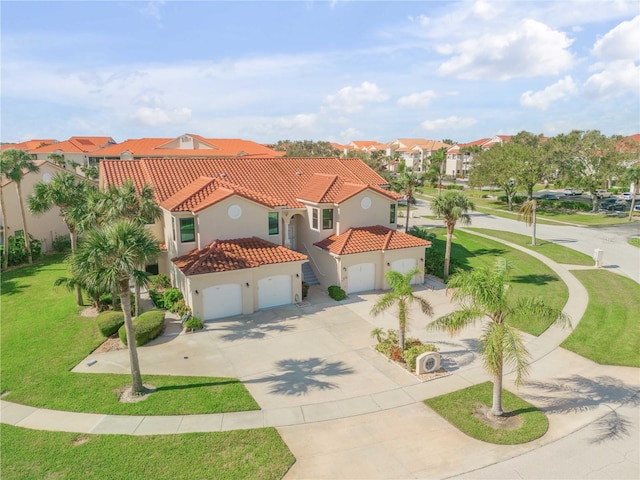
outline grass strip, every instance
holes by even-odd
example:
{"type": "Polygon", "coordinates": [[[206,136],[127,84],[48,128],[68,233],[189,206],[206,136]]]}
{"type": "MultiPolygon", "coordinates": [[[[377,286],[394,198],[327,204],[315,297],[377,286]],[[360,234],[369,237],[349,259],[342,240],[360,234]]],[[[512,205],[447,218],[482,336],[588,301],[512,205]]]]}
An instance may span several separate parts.
{"type": "Polygon", "coordinates": [[[571,334],[560,346],[601,364],[640,367],[640,296],[640,285],[630,279],[614,273],[603,270],[585,270],[572,272],[585,287],[589,295],[589,301],[586,312],[571,334]]]}
{"type": "Polygon", "coordinates": [[[503,389],[503,409],[506,415],[516,428],[509,429],[503,428],[496,428],[487,424],[480,419],[476,412],[481,407],[490,408],[492,401],[492,390],[493,386],[491,382],[486,382],[481,384],[429,399],[425,400],[424,403],[462,432],[471,437],[485,442],[506,445],[520,444],[532,441],[544,435],[548,429],[548,420],[545,414],[535,407],[524,400],[508,391],[503,389]]]}
{"type": "Polygon", "coordinates": [[[133,479],[145,478],[198,480],[206,478],[225,479],[281,479],[295,461],[293,456],[274,428],[208,433],[194,433],[178,435],[131,436],[123,435],[97,435],[29,430],[7,425],[1,425],[2,445],[1,470],[4,478],[16,480],[41,478],[74,480],[133,479]]]}
{"type": "Polygon", "coordinates": [[[162,415],[212,413],[259,409],[258,405],[245,388],[236,378],[160,376],[143,375],[143,381],[159,389],[143,402],[123,404],[117,401],[117,390],[130,385],[130,375],[70,373],[71,369],[81,361],[105,339],[99,333],[94,317],[86,318],[79,315],[80,308],[75,305],[73,293],[61,288],[55,289],[52,284],[58,277],[67,275],[67,269],[60,254],[46,257],[37,264],[3,273],[1,282],[2,330],[0,341],[2,360],[0,367],[0,390],[7,393],[5,400],[46,408],[82,412],[139,415],[162,415]]]}
{"type": "Polygon", "coordinates": [[[532,250],[544,255],[554,261],[561,264],[578,265],[593,266],[594,260],[590,256],[567,247],[543,240],[536,239],[537,246],[532,246],[530,236],[499,230],[476,228],[469,228],[469,230],[498,238],[532,250]]]}

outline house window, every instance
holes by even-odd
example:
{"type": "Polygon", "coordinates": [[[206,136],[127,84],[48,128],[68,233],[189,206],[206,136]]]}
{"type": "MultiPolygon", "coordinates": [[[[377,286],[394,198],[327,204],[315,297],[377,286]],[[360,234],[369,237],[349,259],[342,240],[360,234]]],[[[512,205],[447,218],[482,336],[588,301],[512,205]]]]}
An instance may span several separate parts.
{"type": "Polygon", "coordinates": [[[323,229],[332,229],[333,227],[333,209],[323,209],[323,229]]]}
{"type": "Polygon", "coordinates": [[[312,227],[314,230],[318,230],[319,228],[319,213],[317,208],[313,208],[312,211],[312,227]]]}
{"type": "Polygon", "coordinates": [[[195,218],[180,218],[180,239],[181,243],[195,242],[195,218]]]}
{"type": "Polygon", "coordinates": [[[269,235],[278,235],[279,233],[279,213],[277,212],[270,212],[268,215],[268,219],[269,235]]]}
{"type": "Polygon", "coordinates": [[[171,218],[172,222],[172,233],[173,241],[177,240],[176,239],[176,226],[175,217],[173,217],[171,218]]]}
{"type": "Polygon", "coordinates": [[[396,222],[396,204],[391,204],[390,207],[390,223],[392,224],[396,222]]]}

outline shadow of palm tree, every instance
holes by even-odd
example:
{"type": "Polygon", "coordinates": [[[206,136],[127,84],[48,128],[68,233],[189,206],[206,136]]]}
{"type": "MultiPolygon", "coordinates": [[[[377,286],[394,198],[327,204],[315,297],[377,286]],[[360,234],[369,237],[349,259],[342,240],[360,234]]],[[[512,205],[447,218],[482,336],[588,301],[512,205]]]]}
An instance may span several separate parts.
{"type": "Polygon", "coordinates": [[[158,387],[157,386],[156,391],[182,390],[194,388],[200,388],[225,385],[242,384],[239,380],[230,379],[217,382],[208,382],[192,384],[182,385],[169,385],[158,387]]]}
{"type": "Polygon", "coordinates": [[[295,328],[294,326],[280,323],[286,319],[277,319],[268,321],[244,320],[238,320],[231,322],[227,322],[223,325],[218,325],[210,327],[211,323],[208,324],[208,331],[226,331],[227,333],[222,334],[220,338],[225,341],[248,340],[261,339],[271,333],[282,333],[287,332],[295,328]]]}
{"type": "Polygon", "coordinates": [[[557,282],[558,278],[552,275],[544,274],[529,274],[527,275],[520,275],[512,277],[511,281],[515,283],[533,284],[538,285],[546,285],[551,282],[557,282]]]}
{"type": "Polygon", "coordinates": [[[480,349],[480,342],[476,339],[466,339],[461,342],[467,348],[461,348],[460,342],[454,342],[440,341],[436,343],[441,352],[442,357],[441,362],[442,367],[447,371],[452,372],[471,364],[476,359],[480,349]],[[458,349],[442,351],[444,346],[449,346],[458,349]]]}
{"type": "MultiPolygon", "coordinates": [[[[558,413],[562,414],[590,410],[605,404],[621,404],[635,407],[640,405],[640,393],[632,386],[626,384],[620,380],[609,376],[602,376],[591,379],[578,375],[558,379],[556,382],[527,382],[527,386],[532,387],[540,392],[539,394],[523,394],[522,396],[533,403],[541,405],[540,410],[546,413],[558,413]]],[[[600,443],[607,440],[619,438],[629,434],[629,421],[620,415],[613,409],[612,412],[604,416],[594,424],[598,433],[591,443],[600,443]]]]}
{"type": "Polygon", "coordinates": [[[336,377],[353,374],[353,369],[342,362],[327,362],[318,358],[311,358],[307,359],[291,359],[281,360],[276,363],[279,373],[263,378],[249,380],[243,383],[272,383],[270,393],[284,395],[301,396],[312,390],[330,390],[338,387],[338,385],[325,379],[324,377],[336,377]]]}

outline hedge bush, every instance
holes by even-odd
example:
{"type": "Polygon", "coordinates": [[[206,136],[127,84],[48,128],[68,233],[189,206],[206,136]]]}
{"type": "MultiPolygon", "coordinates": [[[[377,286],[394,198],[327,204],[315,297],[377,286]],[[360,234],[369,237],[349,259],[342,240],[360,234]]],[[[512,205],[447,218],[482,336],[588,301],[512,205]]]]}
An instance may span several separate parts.
{"type": "Polygon", "coordinates": [[[445,187],[446,190],[464,190],[464,186],[462,185],[451,184],[447,184],[445,187]]]}
{"type": "Polygon", "coordinates": [[[52,247],[54,251],[59,253],[63,253],[71,249],[71,244],[70,235],[56,235],[52,243],[52,247]]]}
{"type": "Polygon", "coordinates": [[[168,276],[161,274],[157,275],[154,275],[149,278],[150,287],[155,290],[162,290],[171,288],[171,282],[168,276]]]}
{"type": "Polygon", "coordinates": [[[430,352],[436,352],[439,350],[432,344],[421,344],[412,346],[404,350],[403,354],[403,358],[406,365],[407,370],[414,371],[416,366],[416,360],[421,353],[430,352]]]}
{"type": "Polygon", "coordinates": [[[168,310],[172,311],[173,304],[179,300],[183,299],[183,294],[179,289],[175,288],[170,288],[165,291],[163,295],[164,304],[164,308],[168,309],[168,310]]]}
{"type": "MultiPolygon", "coordinates": [[[[24,243],[24,233],[19,233],[16,237],[12,236],[8,237],[8,266],[13,266],[27,263],[28,259],[28,255],[24,243]]],[[[34,238],[30,233],[29,237],[30,239],[30,247],[33,261],[37,259],[41,256],[42,249],[41,242],[34,238]]],[[[0,261],[3,261],[4,251],[3,245],[0,245],[0,261]]]]}
{"type": "Polygon", "coordinates": [[[184,326],[188,329],[192,330],[193,331],[197,330],[201,330],[205,327],[201,319],[197,317],[191,317],[185,321],[184,326]]]}
{"type": "Polygon", "coordinates": [[[410,371],[415,371],[415,365],[417,357],[423,353],[428,352],[437,352],[438,348],[432,344],[423,344],[418,338],[410,337],[405,338],[404,350],[400,352],[398,334],[398,330],[390,329],[384,332],[379,329],[372,331],[372,335],[378,339],[378,343],[374,349],[383,354],[390,359],[397,362],[405,364],[405,368],[410,371]]]}
{"type": "MultiPolygon", "coordinates": [[[[141,346],[146,344],[160,335],[164,328],[164,323],[165,313],[161,310],[151,310],[140,315],[136,318],[133,319],[133,323],[136,346],[141,346]]],[[[119,337],[125,346],[127,345],[126,330],[124,324],[118,331],[119,337]]]]}
{"type": "Polygon", "coordinates": [[[117,332],[124,324],[124,315],[122,311],[105,311],[98,314],[96,321],[99,329],[101,333],[104,337],[109,337],[117,332]]]}
{"type": "Polygon", "coordinates": [[[340,301],[348,297],[343,289],[336,285],[333,285],[328,287],[328,293],[331,298],[337,301],[340,301]]]}
{"type": "Polygon", "coordinates": [[[150,289],[148,292],[150,297],[157,308],[161,309],[165,309],[164,299],[163,294],[159,293],[154,289],[150,289]]]}

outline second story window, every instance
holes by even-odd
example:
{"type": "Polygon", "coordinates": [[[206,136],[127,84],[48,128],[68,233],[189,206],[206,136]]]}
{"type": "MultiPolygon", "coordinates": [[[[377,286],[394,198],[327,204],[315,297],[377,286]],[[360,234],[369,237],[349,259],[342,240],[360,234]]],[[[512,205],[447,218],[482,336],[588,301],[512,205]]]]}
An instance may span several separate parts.
{"type": "Polygon", "coordinates": [[[323,229],[325,230],[334,228],[333,227],[333,209],[323,209],[323,229]]]}
{"type": "Polygon", "coordinates": [[[275,235],[279,234],[279,213],[277,212],[270,212],[268,215],[268,225],[269,235],[275,235]]]}
{"type": "Polygon", "coordinates": [[[317,208],[312,208],[312,229],[317,230],[319,229],[319,213],[317,208]]]}
{"type": "Polygon", "coordinates": [[[390,207],[390,223],[392,224],[396,222],[396,204],[391,204],[390,207]]]}
{"type": "Polygon", "coordinates": [[[180,226],[180,239],[181,243],[195,242],[195,218],[181,218],[179,222],[180,226]]]}

